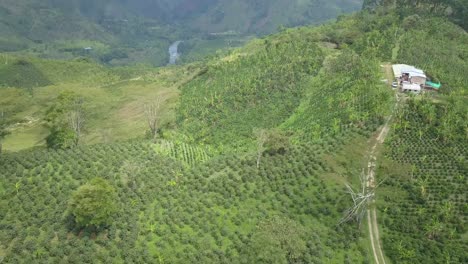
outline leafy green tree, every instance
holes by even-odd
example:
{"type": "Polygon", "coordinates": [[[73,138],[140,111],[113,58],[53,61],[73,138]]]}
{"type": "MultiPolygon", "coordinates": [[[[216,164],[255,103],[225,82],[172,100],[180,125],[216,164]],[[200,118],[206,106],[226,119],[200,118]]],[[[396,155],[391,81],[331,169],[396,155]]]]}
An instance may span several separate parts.
{"type": "Polygon", "coordinates": [[[281,155],[286,153],[291,146],[289,137],[277,129],[273,129],[269,131],[268,132],[268,138],[265,145],[266,149],[266,150],[270,155],[281,154],[281,155]]]}
{"type": "Polygon", "coordinates": [[[100,227],[110,224],[112,215],[116,212],[116,206],[115,202],[116,198],[116,193],[113,187],[105,180],[101,178],[96,178],[88,183],[78,188],[72,195],[69,205],[69,211],[74,217],[77,224],[83,227],[91,227],[89,226],[100,227]]]}
{"type": "Polygon", "coordinates": [[[82,132],[84,121],[83,98],[80,97],[73,92],[65,91],[60,94],[52,105],[47,109],[45,120],[50,130],[50,134],[46,139],[47,146],[50,148],[69,148],[78,145],[82,132]]]}
{"type": "Polygon", "coordinates": [[[72,130],[67,128],[51,127],[51,131],[50,133],[46,138],[46,143],[49,148],[55,148],[53,149],[64,148],[70,148],[74,145],[75,139],[75,135],[72,130]]]}
{"type": "Polygon", "coordinates": [[[304,229],[301,225],[290,219],[278,216],[275,216],[270,219],[265,220],[259,224],[255,233],[253,234],[249,248],[249,255],[252,261],[256,260],[252,263],[290,263],[299,262],[306,250],[306,244],[303,238],[304,233],[304,229]]]}

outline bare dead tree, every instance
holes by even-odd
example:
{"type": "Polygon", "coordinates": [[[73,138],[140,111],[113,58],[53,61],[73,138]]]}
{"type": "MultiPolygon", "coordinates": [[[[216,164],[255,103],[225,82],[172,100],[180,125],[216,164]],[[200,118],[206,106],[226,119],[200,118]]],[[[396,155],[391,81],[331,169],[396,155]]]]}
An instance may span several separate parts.
{"type": "Polygon", "coordinates": [[[127,160],[126,162],[125,160],[121,168],[121,173],[122,181],[131,186],[131,188],[135,189],[138,187],[137,184],[137,179],[140,173],[141,169],[143,165],[136,162],[127,160]]]}
{"type": "Polygon", "coordinates": [[[261,158],[263,154],[266,149],[265,143],[267,142],[268,138],[268,133],[266,129],[255,129],[254,132],[255,135],[257,140],[257,158],[256,165],[258,169],[260,165],[261,158]]]}
{"type": "Polygon", "coordinates": [[[82,131],[85,121],[83,106],[83,99],[78,99],[73,102],[73,104],[72,109],[67,113],[67,117],[69,124],[70,127],[75,134],[75,145],[78,145],[81,137],[82,131]]]}
{"type": "Polygon", "coordinates": [[[361,222],[364,217],[368,207],[375,195],[375,191],[367,187],[367,180],[368,182],[367,176],[363,170],[360,176],[360,190],[354,190],[350,184],[346,183],[347,192],[350,194],[353,201],[353,205],[345,211],[344,217],[340,220],[339,224],[344,224],[342,223],[348,222],[352,220],[356,220],[360,227],[361,222]]]}
{"type": "Polygon", "coordinates": [[[0,112],[0,157],[2,153],[2,140],[10,133],[8,130],[7,124],[4,111],[2,109],[0,112]]]}
{"type": "Polygon", "coordinates": [[[153,139],[155,138],[159,129],[161,118],[161,111],[162,105],[165,100],[165,99],[161,97],[157,97],[153,102],[147,103],[144,106],[144,110],[148,125],[151,135],[153,139]]]}

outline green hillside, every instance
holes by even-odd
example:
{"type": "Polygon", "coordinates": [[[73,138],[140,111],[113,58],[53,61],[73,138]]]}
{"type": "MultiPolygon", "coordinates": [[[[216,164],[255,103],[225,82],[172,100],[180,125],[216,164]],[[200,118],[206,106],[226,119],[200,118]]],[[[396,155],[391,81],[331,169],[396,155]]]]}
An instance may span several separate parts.
{"type": "Polygon", "coordinates": [[[385,149],[386,160],[382,165],[380,174],[389,176],[382,189],[380,195],[381,220],[386,234],[383,241],[384,248],[388,254],[396,263],[433,262],[448,261],[454,263],[463,263],[467,260],[465,252],[468,248],[466,244],[467,234],[466,224],[467,218],[466,196],[468,183],[466,177],[467,173],[466,158],[468,151],[466,142],[467,114],[466,101],[453,96],[449,102],[433,104],[431,97],[421,100],[411,100],[399,110],[394,125],[394,132],[391,139],[385,149]]]}
{"type": "MultiPolygon", "coordinates": [[[[4,150],[0,156],[0,261],[8,263],[385,263],[467,263],[466,196],[468,117],[466,92],[468,87],[467,32],[446,18],[424,13],[406,15],[390,8],[377,8],[345,16],[327,24],[289,29],[251,41],[241,48],[225,50],[198,62],[159,68],[142,65],[107,67],[90,58],[48,59],[17,53],[2,53],[0,59],[0,138],[4,150]],[[407,63],[423,69],[431,79],[442,83],[442,90],[417,95],[401,93],[391,88],[393,63],[407,63]],[[46,139],[57,130],[75,140],[73,144],[46,147],[46,139]],[[77,136],[76,121],[78,116],[85,120],[77,136]],[[355,211],[349,209],[357,202],[361,206],[355,211]]],[[[92,9],[92,1],[78,8],[81,16],[94,20],[100,9],[92,9]]],[[[154,1],[153,5],[170,9],[190,6],[184,1],[154,1]]],[[[209,14],[224,1],[207,1],[196,11],[209,14]]],[[[127,12],[140,12],[148,6],[136,5],[127,12]]],[[[180,16],[187,21],[195,19],[182,10],[180,16]]],[[[101,50],[112,50],[112,46],[103,40],[101,50]]],[[[308,1],[298,1],[287,8],[294,9],[308,1]]],[[[55,42],[65,46],[74,44],[63,40],[55,42]]],[[[244,5],[243,0],[225,5],[244,5]]],[[[161,12],[161,21],[171,19],[161,12]]],[[[227,12],[220,22],[230,17],[227,12]]]]}

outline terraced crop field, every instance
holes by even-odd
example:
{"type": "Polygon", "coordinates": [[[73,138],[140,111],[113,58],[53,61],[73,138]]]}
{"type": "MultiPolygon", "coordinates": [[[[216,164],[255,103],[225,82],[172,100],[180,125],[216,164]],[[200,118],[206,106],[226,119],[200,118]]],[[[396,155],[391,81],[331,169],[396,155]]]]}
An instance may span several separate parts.
{"type": "Polygon", "coordinates": [[[386,176],[380,195],[381,222],[384,227],[384,248],[389,256],[397,263],[430,263],[435,259],[448,261],[452,263],[463,263],[467,261],[466,252],[468,248],[466,242],[467,233],[466,224],[468,212],[467,202],[468,184],[467,176],[468,170],[466,158],[468,153],[468,149],[463,129],[466,128],[466,113],[462,104],[457,107],[441,104],[434,105],[429,101],[411,100],[399,111],[399,118],[395,121],[393,134],[387,146],[386,154],[389,161],[382,166],[379,173],[386,176]]]}
{"type": "MultiPolygon", "coordinates": [[[[0,238],[4,246],[6,263],[14,263],[23,260],[38,263],[60,262],[77,263],[96,261],[118,263],[140,262],[181,263],[188,261],[207,263],[229,262],[234,263],[268,262],[278,259],[311,263],[341,263],[346,260],[354,263],[369,259],[369,253],[362,233],[352,224],[337,226],[337,222],[349,201],[342,184],[323,157],[332,154],[319,145],[297,145],[285,155],[265,156],[257,170],[254,156],[221,156],[203,163],[196,163],[188,167],[182,162],[157,154],[150,142],[128,142],[54,151],[40,150],[10,154],[0,161],[1,190],[0,215],[0,238]],[[97,175],[109,181],[118,193],[118,211],[111,225],[103,229],[83,229],[75,227],[67,212],[67,202],[71,192],[97,175]]],[[[333,151],[339,152],[344,147],[344,143],[334,143],[333,151]]],[[[347,135],[353,138],[363,138],[354,133],[347,135]]]]}

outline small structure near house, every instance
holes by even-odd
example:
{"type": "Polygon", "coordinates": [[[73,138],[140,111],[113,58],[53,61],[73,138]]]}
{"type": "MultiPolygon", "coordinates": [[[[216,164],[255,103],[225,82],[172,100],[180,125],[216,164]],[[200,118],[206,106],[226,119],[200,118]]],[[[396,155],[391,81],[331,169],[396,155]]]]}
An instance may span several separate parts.
{"type": "Polygon", "coordinates": [[[422,89],[420,84],[418,84],[407,82],[403,82],[401,87],[401,91],[405,92],[420,93],[422,89]]]}

